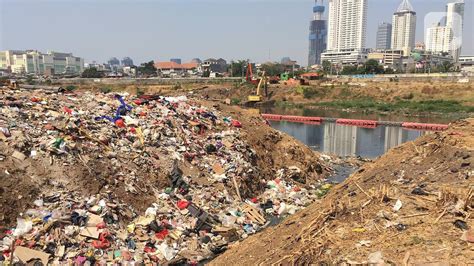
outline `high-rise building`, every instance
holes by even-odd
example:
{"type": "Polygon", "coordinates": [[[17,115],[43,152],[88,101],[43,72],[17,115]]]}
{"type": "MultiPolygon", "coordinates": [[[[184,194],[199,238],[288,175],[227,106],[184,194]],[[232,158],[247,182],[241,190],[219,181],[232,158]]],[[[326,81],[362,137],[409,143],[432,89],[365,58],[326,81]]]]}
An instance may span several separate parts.
{"type": "Polygon", "coordinates": [[[308,66],[316,65],[317,64],[321,64],[321,55],[326,48],[326,40],[327,36],[326,21],[323,17],[325,9],[323,2],[323,0],[315,0],[315,5],[313,8],[313,12],[314,16],[312,21],[310,23],[309,48],[308,62],[308,66]]]}
{"type": "Polygon", "coordinates": [[[108,64],[112,66],[116,66],[120,65],[120,63],[119,59],[115,58],[117,57],[113,57],[108,60],[108,64]]]}
{"type": "Polygon", "coordinates": [[[402,50],[405,56],[410,54],[415,45],[416,16],[416,13],[411,5],[408,0],[403,0],[397,10],[394,14],[392,20],[392,29],[391,48],[394,50],[402,50]]]}
{"type": "Polygon", "coordinates": [[[368,0],[329,0],[329,15],[328,38],[327,49],[331,51],[354,50],[360,50],[365,48],[366,36],[367,12],[368,4],[368,0]]]}
{"type": "Polygon", "coordinates": [[[386,50],[391,48],[391,42],[392,28],[392,24],[384,22],[382,22],[378,27],[376,41],[376,49],[381,50],[386,50]]]}
{"type": "Polygon", "coordinates": [[[84,63],[83,59],[72,55],[72,53],[66,53],[50,51],[44,53],[34,50],[27,50],[25,51],[15,50],[0,51],[0,68],[7,69],[13,73],[22,74],[33,74],[46,75],[48,76],[58,74],[78,74],[82,73],[84,67],[84,63]]]}
{"type": "Polygon", "coordinates": [[[172,58],[171,57],[170,62],[173,62],[177,64],[181,64],[182,62],[183,61],[179,58],[172,58]]]}
{"type": "Polygon", "coordinates": [[[449,27],[438,25],[431,27],[427,28],[425,38],[426,50],[433,53],[449,53],[450,49],[450,39],[452,39],[451,35],[451,31],[449,27]]]}
{"type": "Polygon", "coordinates": [[[365,50],[368,0],[329,0],[328,38],[327,43],[327,52],[323,53],[322,59],[331,61],[332,62],[339,62],[343,64],[352,64],[361,63],[365,61],[367,57],[365,50]]]}
{"type": "Polygon", "coordinates": [[[446,9],[446,16],[444,21],[432,26],[432,27],[427,28],[425,38],[426,46],[426,50],[433,53],[443,53],[451,55],[455,62],[458,62],[460,54],[462,43],[463,20],[464,12],[464,3],[462,0],[452,3],[448,3],[446,9]]]}
{"type": "Polygon", "coordinates": [[[122,66],[129,67],[133,66],[133,60],[129,57],[124,57],[121,61],[122,66]]]}
{"type": "Polygon", "coordinates": [[[450,52],[456,62],[458,62],[461,53],[462,41],[463,26],[464,8],[464,0],[457,0],[456,2],[448,3],[446,8],[447,12],[446,17],[446,27],[450,28],[451,32],[450,47],[450,52]]]}

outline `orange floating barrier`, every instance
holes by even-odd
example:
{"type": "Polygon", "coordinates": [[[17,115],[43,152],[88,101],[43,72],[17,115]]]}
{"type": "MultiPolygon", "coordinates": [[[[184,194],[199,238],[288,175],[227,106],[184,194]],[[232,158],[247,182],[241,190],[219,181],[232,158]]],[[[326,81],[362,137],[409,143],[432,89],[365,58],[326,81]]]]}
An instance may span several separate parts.
{"type": "Polygon", "coordinates": [[[408,129],[421,130],[438,131],[442,131],[447,130],[449,126],[444,124],[428,124],[420,123],[404,122],[406,123],[402,123],[402,127],[408,129]]]}

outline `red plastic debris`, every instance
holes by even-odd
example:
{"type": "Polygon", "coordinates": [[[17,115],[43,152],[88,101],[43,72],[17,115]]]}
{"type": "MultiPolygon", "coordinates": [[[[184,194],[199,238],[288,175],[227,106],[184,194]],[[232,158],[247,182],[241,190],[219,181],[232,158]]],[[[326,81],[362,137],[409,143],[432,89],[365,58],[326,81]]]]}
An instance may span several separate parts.
{"type": "Polygon", "coordinates": [[[132,127],[128,130],[132,133],[136,133],[136,129],[133,127],[132,127]]]}
{"type": "Polygon", "coordinates": [[[181,210],[187,208],[189,204],[189,202],[185,200],[179,200],[177,203],[178,208],[181,210]]]}
{"type": "Polygon", "coordinates": [[[106,249],[110,247],[110,241],[105,238],[109,235],[109,234],[105,232],[99,234],[99,240],[94,240],[92,243],[93,247],[99,249],[106,249]]]}
{"type": "Polygon", "coordinates": [[[137,105],[141,105],[143,103],[140,99],[136,99],[132,101],[137,105]]]}
{"type": "Polygon", "coordinates": [[[153,253],[157,250],[155,248],[148,246],[147,245],[144,249],[144,252],[147,253],[153,253]]]}
{"type": "Polygon", "coordinates": [[[100,222],[102,223],[99,223],[95,226],[99,229],[103,229],[106,228],[106,223],[104,222],[100,222]]]}
{"type": "Polygon", "coordinates": [[[239,128],[243,127],[242,126],[242,124],[237,120],[232,120],[232,126],[239,128]]]}
{"type": "Polygon", "coordinates": [[[72,109],[68,108],[69,107],[64,107],[63,109],[65,113],[69,114],[70,116],[72,113],[72,109]]]}
{"type": "Polygon", "coordinates": [[[36,97],[32,97],[31,100],[33,102],[40,102],[40,99],[36,97]]]}
{"type": "Polygon", "coordinates": [[[163,230],[155,234],[156,238],[160,239],[162,240],[166,238],[166,237],[169,233],[167,229],[163,229],[163,230]]]}
{"type": "Polygon", "coordinates": [[[258,201],[259,200],[255,197],[251,199],[252,204],[253,203],[257,203],[258,201]]]}
{"type": "Polygon", "coordinates": [[[125,124],[123,119],[119,119],[115,121],[115,125],[120,128],[125,128],[125,124]]]}

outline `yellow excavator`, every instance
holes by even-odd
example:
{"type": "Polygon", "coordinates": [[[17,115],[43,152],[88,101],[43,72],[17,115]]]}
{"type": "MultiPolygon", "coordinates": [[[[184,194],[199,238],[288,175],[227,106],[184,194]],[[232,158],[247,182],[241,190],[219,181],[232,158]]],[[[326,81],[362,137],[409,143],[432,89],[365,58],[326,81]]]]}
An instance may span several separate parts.
{"type": "Polygon", "coordinates": [[[262,101],[262,88],[265,89],[265,93],[267,88],[267,83],[268,79],[266,75],[265,76],[265,71],[263,71],[257,87],[256,90],[256,94],[254,95],[249,95],[248,97],[248,101],[251,102],[258,102],[262,101]]]}

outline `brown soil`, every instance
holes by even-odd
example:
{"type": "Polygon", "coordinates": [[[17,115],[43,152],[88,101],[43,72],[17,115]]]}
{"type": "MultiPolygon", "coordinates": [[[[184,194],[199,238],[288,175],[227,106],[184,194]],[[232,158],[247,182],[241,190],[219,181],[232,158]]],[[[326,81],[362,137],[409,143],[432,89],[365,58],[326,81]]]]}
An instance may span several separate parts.
{"type": "MultiPolygon", "coordinates": [[[[468,83],[446,82],[433,81],[429,82],[409,81],[391,82],[366,80],[368,81],[339,82],[337,81],[311,81],[309,87],[316,92],[310,99],[305,99],[298,84],[290,84],[282,81],[280,84],[270,84],[268,90],[268,95],[265,100],[271,102],[287,102],[295,104],[310,104],[316,102],[329,102],[346,99],[348,100],[360,98],[370,98],[376,101],[393,102],[401,100],[419,101],[430,100],[453,100],[460,101],[462,105],[469,106],[474,106],[474,89],[473,82],[468,83]]],[[[136,94],[139,91],[146,93],[157,93],[171,95],[182,94],[191,91],[196,95],[205,96],[211,99],[222,100],[227,98],[239,103],[245,103],[249,95],[255,94],[255,85],[245,84],[240,85],[232,84],[223,84],[219,85],[215,84],[184,84],[172,86],[168,85],[112,86],[107,86],[116,91],[127,91],[132,94],[136,94]]],[[[98,90],[102,87],[79,86],[80,89],[92,90],[98,90]]]]}
{"type": "Polygon", "coordinates": [[[393,149],[377,160],[366,164],[344,182],[336,187],[322,200],[290,217],[279,225],[268,229],[232,246],[228,251],[210,263],[213,265],[305,265],[315,263],[334,264],[345,263],[361,263],[369,261],[369,255],[381,251],[384,262],[405,265],[435,263],[461,265],[474,264],[474,246],[461,238],[466,229],[461,229],[453,223],[468,225],[472,233],[474,225],[474,181],[474,119],[456,122],[447,132],[431,134],[393,149]],[[392,209],[398,199],[403,203],[401,209],[397,212],[392,209]],[[427,194],[420,195],[413,192],[417,187],[427,194]]]}
{"type": "MultiPolygon", "coordinates": [[[[283,84],[269,85],[267,101],[283,101],[298,104],[306,104],[323,101],[328,102],[345,99],[370,98],[377,101],[386,101],[391,102],[401,100],[410,100],[414,101],[431,100],[456,100],[467,106],[474,106],[474,87],[472,83],[438,82],[413,82],[401,81],[397,83],[391,82],[377,82],[373,81],[348,83],[335,82],[331,84],[326,82],[316,82],[312,81],[310,86],[315,92],[314,96],[310,99],[306,99],[298,88],[299,86],[292,86],[283,84]]],[[[207,95],[211,98],[222,99],[224,98],[237,99],[244,103],[247,99],[248,95],[255,93],[255,89],[251,86],[241,86],[237,89],[233,89],[229,87],[220,88],[212,87],[197,91],[202,95],[207,95]]]]}

